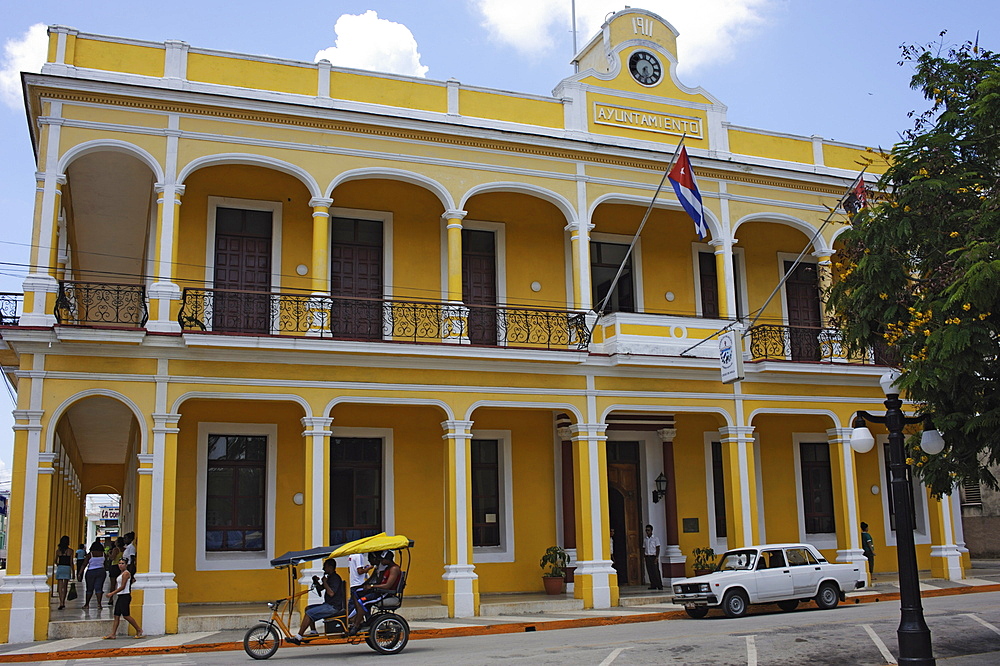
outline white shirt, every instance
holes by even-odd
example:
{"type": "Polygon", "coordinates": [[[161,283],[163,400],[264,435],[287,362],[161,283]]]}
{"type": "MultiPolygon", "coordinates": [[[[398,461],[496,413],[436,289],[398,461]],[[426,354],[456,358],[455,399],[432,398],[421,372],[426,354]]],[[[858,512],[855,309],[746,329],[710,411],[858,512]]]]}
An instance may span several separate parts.
{"type": "Polygon", "coordinates": [[[132,563],[132,558],[136,557],[136,549],[134,543],[129,543],[125,548],[122,557],[130,566],[132,563]]]}
{"type": "Polygon", "coordinates": [[[645,555],[650,555],[654,556],[657,554],[657,550],[661,545],[659,539],[655,535],[647,537],[644,537],[644,551],[645,555]]]}
{"type": "Polygon", "coordinates": [[[368,563],[366,555],[362,553],[357,553],[349,556],[349,561],[350,587],[356,587],[362,585],[368,577],[368,573],[357,573],[358,568],[367,567],[368,563]]]}

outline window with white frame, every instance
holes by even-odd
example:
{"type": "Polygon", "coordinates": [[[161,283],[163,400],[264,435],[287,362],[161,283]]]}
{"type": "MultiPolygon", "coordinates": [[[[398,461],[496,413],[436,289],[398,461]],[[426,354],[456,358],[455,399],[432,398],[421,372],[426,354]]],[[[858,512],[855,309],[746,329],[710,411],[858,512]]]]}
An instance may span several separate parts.
{"type": "Polygon", "coordinates": [[[198,424],[196,522],[196,570],[230,570],[267,568],[274,555],[277,425],[271,424],[218,423],[203,422],[198,424]]]}
{"type": "Polygon", "coordinates": [[[475,563],[513,561],[513,510],[510,431],[477,430],[472,432],[471,448],[470,481],[472,500],[472,533],[475,563]]]}

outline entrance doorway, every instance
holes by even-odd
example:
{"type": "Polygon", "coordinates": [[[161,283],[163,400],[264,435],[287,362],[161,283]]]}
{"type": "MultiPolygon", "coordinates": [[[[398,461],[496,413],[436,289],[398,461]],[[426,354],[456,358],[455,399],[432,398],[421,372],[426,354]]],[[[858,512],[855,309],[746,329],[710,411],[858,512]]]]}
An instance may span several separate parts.
{"type": "Polygon", "coordinates": [[[641,556],[642,520],[639,502],[640,493],[639,472],[639,442],[607,442],[609,526],[616,532],[612,544],[615,566],[618,572],[619,585],[640,585],[642,581],[642,560],[641,556]]]}

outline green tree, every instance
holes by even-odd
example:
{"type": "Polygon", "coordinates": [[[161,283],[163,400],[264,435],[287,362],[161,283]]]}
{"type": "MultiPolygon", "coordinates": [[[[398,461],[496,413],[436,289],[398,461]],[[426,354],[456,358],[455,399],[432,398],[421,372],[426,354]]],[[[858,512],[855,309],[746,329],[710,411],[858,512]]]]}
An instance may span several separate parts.
{"type": "Polygon", "coordinates": [[[904,47],[901,63],[915,66],[911,86],[921,91],[930,103],[929,111],[915,116],[914,126],[885,157],[887,166],[871,205],[854,216],[851,229],[844,233],[845,249],[837,256],[839,278],[830,295],[829,306],[849,348],[856,352],[887,344],[903,373],[900,386],[945,436],[946,449],[937,456],[924,456],[910,438],[915,467],[936,495],[949,494],[953,483],[970,478],[995,488],[998,482],[985,466],[1000,464],[1000,56],[969,43],[947,49],[939,45],[904,47]]]}

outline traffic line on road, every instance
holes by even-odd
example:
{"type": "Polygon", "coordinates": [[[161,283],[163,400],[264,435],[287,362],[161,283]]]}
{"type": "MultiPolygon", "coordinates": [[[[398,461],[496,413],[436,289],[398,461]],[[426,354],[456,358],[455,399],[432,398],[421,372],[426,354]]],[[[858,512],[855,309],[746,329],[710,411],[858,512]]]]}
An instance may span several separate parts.
{"type": "Polygon", "coordinates": [[[964,615],[971,618],[985,627],[998,634],[1000,634],[1000,628],[999,628],[984,620],[974,614],[969,613],[964,615]]]}
{"type": "Polygon", "coordinates": [[[878,636],[869,624],[862,624],[861,626],[868,634],[871,639],[882,654],[885,659],[887,664],[897,664],[897,662],[883,641],[878,636]]]}
{"type": "Polygon", "coordinates": [[[599,666],[610,666],[619,655],[625,650],[631,647],[620,647],[622,648],[617,648],[610,653],[609,656],[602,661],[599,666]]]}
{"type": "Polygon", "coordinates": [[[748,666],[757,666],[757,651],[755,641],[755,635],[746,635],[747,651],[747,660],[748,666]]]}

